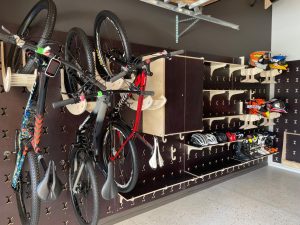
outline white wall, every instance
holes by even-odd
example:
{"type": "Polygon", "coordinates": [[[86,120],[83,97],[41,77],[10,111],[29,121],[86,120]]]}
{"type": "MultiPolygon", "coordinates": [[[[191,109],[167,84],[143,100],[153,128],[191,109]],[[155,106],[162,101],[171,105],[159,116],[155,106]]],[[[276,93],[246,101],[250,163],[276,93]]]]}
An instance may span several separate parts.
{"type": "Polygon", "coordinates": [[[287,60],[290,61],[296,60],[300,60],[300,0],[280,0],[273,4],[272,19],[272,36],[271,40],[272,40],[271,48],[274,53],[281,53],[288,56],[287,60]]]}

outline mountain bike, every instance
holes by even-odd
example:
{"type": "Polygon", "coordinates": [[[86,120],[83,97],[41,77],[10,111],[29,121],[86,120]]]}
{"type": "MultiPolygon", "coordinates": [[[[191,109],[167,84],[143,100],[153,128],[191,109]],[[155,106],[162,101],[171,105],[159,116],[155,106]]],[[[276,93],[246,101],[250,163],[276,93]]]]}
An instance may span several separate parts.
{"type": "Polygon", "coordinates": [[[145,95],[153,95],[153,91],[145,91],[147,78],[151,73],[149,67],[150,63],[161,58],[169,58],[175,55],[182,54],[182,51],[178,51],[169,53],[165,51],[156,56],[140,62],[131,65],[131,69],[123,73],[116,76],[120,79],[135,70],[139,71],[134,82],[128,90],[110,90],[100,91],[86,95],[81,95],[65,100],[53,103],[53,107],[57,108],[83,101],[96,101],[96,105],[94,109],[79,127],[76,137],[76,142],[72,147],[69,159],[70,159],[69,182],[72,200],[73,205],[75,209],[77,218],[79,218],[80,224],[95,224],[93,219],[86,219],[87,213],[92,218],[96,218],[94,208],[86,205],[92,200],[97,203],[95,199],[98,194],[97,187],[93,181],[97,179],[93,168],[96,166],[102,171],[106,179],[101,191],[102,197],[107,200],[115,198],[118,192],[123,193],[130,192],[136,185],[138,178],[138,162],[136,146],[134,142],[135,138],[137,138],[147,145],[152,150],[151,144],[146,141],[138,132],[142,109],[143,101],[145,95]],[[131,127],[124,122],[120,115],[120,110],[125,103],[125,99],[134,94],[139,95],[138,100],[138,104],[133,127],[131,127]],[[114,95],[125,94],[116,105],[107,112],[109,108],[113,103],[114,95]],[[93,194],[88,197],[89,193],[93,194]]]}
{"type": "MultiPolygon", "coordinates": [[[[17,159],[15,169],[12,180],[12,187],[16,193],[17,203],[20,217],[22,224],[37,225],[39,220],[40,210],[40,204],[41,200],[54,200],[59,196],[61,189],[61,183],[55,172],[54,162],[50,161],[48,168],[39,147],[42,131],[43,122],[48,81],[58,73],[63,64],[66,68],[76,70],[80,75],[87,74],[80,79],[86,82],[90,79],[100,88],[105,90],[105,87],[93,80],[94,74],[94,70],[88,70],[91,68],[85,67],[85,62],[92,59],[92,55],[81,57],[79,59],[77,55],[73,55],[69,62],[52,53],[49,46],[42,48],[25,41],[17,35],[5,34],[0,33],[0,39],[7,43],[13,44],[21,49],[26,50],[32,58],[37,64],[38,75],[31,91],[24,113],[21,128],[16,137],[16,145],[17,159]],[[40,164],[45,172],[44,178],[40,181],[40,175],[39,166],[40,164]],[[26,198],[27,194],[32,198],[26,198]]],[[[73,28],[68,36],[72,37],[67,44],[69,45],[76,41],[76,46],[80,43],[85,43],[88,38],[82,39],[84,32],[77,28],[73,28]]],[[[83,48],[80,54],[91,51],[84,49],[87,45],[83,44],[79,46],[83,48]]]]}
{"type": "Polygon", "coordinates": [[[66,74],[71,82],[65,82],[66,90],[72,91],[68,96],[74,96],[69,99],[53,103],[54,108],[62,107],[71,104],[78,103],[82,101],[96,101],[96,105],[94,109],[79,127],[76,137],[76,143],[71,147],[70,158],[69,182],[73,206],[80,224],[97,224],[95,212],[98,207],[93,205],[88,206],[88,202],[95,202],[98,194],[96,189],[96,185],[92,181],[96,180],[94,169],[95,165],[101,170],[106,179],[101,191],[102,197],[107,200],[114,198],[118,192],[125,193],[132,191],[136,184],[138,179],[138,163],[136,146],[134,142],[134,138],[138,138],[153,151],[151,144],[146,141],[138,132],[142,109],[143,101],[145,95],[153,95],[152,91],[145,91],[147,80],[147,76],[151,76],[150,63],[161,58],[170,58],[175,55],[184,53],[179,51],[169,53],[165,51],[145,60],[140,57],[132,59],[125,31],[122,27],[118,18],[112,13],[108,11],[102,11],[97,16],[95,25],[96,39],[98,48],[96,53],[101,61],[101,76],[107,81],[113,82],[124,77],[134,75],[133,81],[129,83],[127,90],[101,90],[97,92],[86,94],[84,90],[91,90],[96,83],[91,82],[87,83],[80,81],[80,78],[68,73],[66,74]],[[131,127],[124,122],[120,115],[120,111],[125,104],[127,99],[135,94],[138,95],[138,104],[133,127],[131,127]],[[115,30],[109,30],[110,34],[116,34],[119,39],[111,38],[108,36],[103,37],[101,30],[106,22],[111,23],[115,30]],[[122,93],[122,97],[114,106],[114,98],[122,93]],[[105,45],[104,40],[114,46],[105,45]],[[87,195],[91,192],[91,196],[87,195]],[[73,86],[68,84],[73,83],[73,86]]]}

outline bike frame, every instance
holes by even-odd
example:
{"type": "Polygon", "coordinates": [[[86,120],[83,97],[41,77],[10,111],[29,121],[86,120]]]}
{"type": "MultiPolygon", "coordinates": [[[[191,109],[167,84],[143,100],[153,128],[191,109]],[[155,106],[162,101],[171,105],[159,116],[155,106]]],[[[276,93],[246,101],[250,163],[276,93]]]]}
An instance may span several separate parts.
{"type": "MultiPolygon", "coordinates": [[[[101,152],[102,146],[100,146],[102,142],[101,137],[102,139],[102,131],[106,113],[108,107],[108,103],[110,102],[109,96],[105,96],[98,97],[97,100],[96,105],[94,109],[91,113],[84,121],[80,126],[77,133],[77,142],[81,142],[80,138],[80,134],[82,134],[86,124],[92,125],[95,124],[94,129],[94,133],[92,142],[93,142],[95,149],[94,153],[96,156],[101,152]]],[[[152,149],[152,146],[144,139],[138,135],[138,131],[140,123],[141,118],[144,95],[139,95],[138,100],[137,110],[136,111],[134,124],[128,137],[123,142],[119,148],[116,152],[114,156],[111,156],[109,160],[113,161],[116,160],[126,145],[129,141],[137,136],[148,146],[152,149]]],[[[139,88],[140,91],[145,91],[147,80],[147,76],[146,71],[142,70],[136,77],[135,82],[134,80],[134,85],[139,88]]],[[[128,93],[127,96],[132,94],[128,93]]],[[[113,109],[116,110],[116,107],[113,109]]]]}
{"type": "Polygon", "coordinates": [[[45,107],[45,103],[47,91],[48,81],[49,78],[41,71],[36,79],[29,97],[27,103],[23,116],[21,128],[19,133],[17,133],[16,148],[17,156],[16,163],[11,185],[13,189],[17,190],[17,184],[24,164],[25,158],[28,152],[33,150],[38,156],[39,161],[45,171],[47,167],[40,150],[39,145],[41,138],[43,126],[45,107]],[[32,117],[32,108],[36,103],[36,114],[34,119],[33,134],[28,126],[28,122],[32,117]]]}

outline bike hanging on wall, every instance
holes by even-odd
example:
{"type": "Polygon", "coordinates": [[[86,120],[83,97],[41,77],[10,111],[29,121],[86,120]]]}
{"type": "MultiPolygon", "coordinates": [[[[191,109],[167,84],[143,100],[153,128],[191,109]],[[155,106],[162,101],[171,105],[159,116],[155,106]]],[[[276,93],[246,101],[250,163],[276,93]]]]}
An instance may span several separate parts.
{"type": "Polygon", "coordinates": [[[81,44],[82,49],[80,61],[76,61],[77,57],[72,55],[72,63],[62,59],[52,53],[49,46],[44,47],[39,47],[23,40],[18,35],[6,34],[0,34],[0,40],[15,45],[20,48],[27,51],[34,61],[37,62],[38,75],[31,91],[24,114],[20,132],[17,132],[16,143],[17,160],[14,174],[12,180],[12,186],[16,192],[18,208],[22,224],[31,225],[37,225],[39,220],[40,212],[40,206],[41,200],[56,200],[63,188],[59,179],[56,175],[54,162],[50,160],[48,168],[45,162],[39,147],[42,129],[44,114],[48,80],[56,75],[64,64],[67,68],[75,70],[80,74],[85,76],[81,78],[85,83],[91,80],[100,90],[105,90],[105,87],[93,79],[94,75],[94,68],[85,67],[85,61],[88,57],[82,54],[82,52],[90,52],[90,49],[87,50],[82,48],[89,46],[85,44],[87,37],[83,36],[84,32],[78,28],[72,28],[68,37],[74,37],[77,43],[81,44]],[[44,178],[40,181],[39,164],[41,164],[45,172],[44,178]],[[26,193],[30,193],[31,199],[26,199],[26,193]],[[91,71],[88,70],[93,68],[91,71]]]}
{"type": "MultiPolygon", "coordinates": [[[[96,210],[99,206],[88,205],[87,202],[96,202],[98,191],[96,182],[96,175],[94,171],[94,164],[103,172],[106,179],[101,191],[102,197],[107,200],[115,198],[118,192],[123,193],[130,192],[136,185],[138,178],[138,163],[136,146],[134,142],[135,137],[139,139],[144,143],[153,151],[152,145],[145,140],[138,132],[142,109],[144,96],[155,94],[150,91],[145,91],[147,80],[147,76],[151,76],[150,63],[161,58],[170,58],[175,55],[184,53],[182,50],[169,53],[165,51],[142,61],[142,57],[132,58],[130,48],[127,39],[125,31],[122,26],[119,19],[110,11],[103,11],[98,14],[95,24],[95,31],[97,50],[97,55],[101,65],[100,75],[105,81],[114,82],[125,77],[131,77],[127,90],[102,90],[92,93],[98,81],[87,83],[80,79],[84,78],[74,70],[70,70],[66,69],[66,76],[65,89],[68,90],[69,99],[54,103],[52,107],[56,108],[84,101],[96,100],[96,107],[78,128],[76,142],[72,147],[70,154],[70,161],[69,180],[72,202],[78,221],[82,224],[97,224],[97,219],[96,210]],[[133,128],[123,121],[120,115],[120,111],[128,98],[135,94],[139,96],[133,128]],[[113,107],[114,99],[118,93],[122,98],[113,107]],[[107,23],[113,27],[106,28],[107,23]],[[101,33],[105,30],[109,35],[101,33]],[[117,35],[113,37],[108,36],[112,34],[117,35]],[[91,196],[87,195],[91,192],[91,196]]],[[[66,48],[66,59],[68,59],[68,52],[75,48],[66,48]]],[[[66,46],[71,45],[71,41],[66,46]]]]}
{"type": "MultiPolygon", "coordinates": [[[[39,87],[47,84],[47,78],[43,77],[37,79],[31,91],[24,113],[20,130],[16,132],[15,149],[17,153],[16,164],[12,179],[11,187],[16,191],[16,198],[20,219],[22,224],[30,225],[34,225],[38,224],[40,213],[40,200],[36,191],[40,179],[40,175],[38,165],[38,157],[40,154],[38,146],[42,130],[42,125],[44,110],[44,93],[39,87]],[[25,197],[27,192],[31,197],[30,199],[25,197]]],[[[56,6],[52,0],[39,0],[28,13],[18,29],[14,38],[3,38],[11,44],[7,58],[5,62],[5,67],[11,71],[24,74],[30,74],[37,68],[39,72],[43,68],[36,61],[38,57],[27,57],[26,62],[21,63],[21,51],[20,47],[26,47],[24,40],[30,40],[37,43],[36,48],[43,48],[51,37],[53,32],[56,20],[56,6]],[[41,17],[43,17],[44,26],[40,29],[40,34],[31,31],[31,26],[37,18],[41,21],[41,17]],[[19,46],[15,45],[18,41],[19,46]],[[32,37],[35,35],[38,39],[32,37]],[[46,14],[42,14],[45,10],[46,14]]],[[[40,161],[45,169],[48,168],[43,160],[40,161]]],[[[2,27],[3,30],[10,33],[6,28],[2,27]]]]}

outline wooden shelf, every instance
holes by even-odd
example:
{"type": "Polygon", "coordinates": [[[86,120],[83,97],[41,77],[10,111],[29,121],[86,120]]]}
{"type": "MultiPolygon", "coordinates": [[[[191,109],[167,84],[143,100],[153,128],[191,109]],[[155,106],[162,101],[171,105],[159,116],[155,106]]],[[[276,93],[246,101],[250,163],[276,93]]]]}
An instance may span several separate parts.
{"type": "Polygon", "coordinates": [[[241,139],[239,140],[238,140],[230,142],[219,143],[217,144],[204,146],[202,147],[197,147],[192,145],[186,144],[185,145],[187,148],[187,152],[188,158],[189,158],[191,150],[192,151],[202,151],[204,149],[210,149],[210,151],[212,147],[221,146],[227,145],[228,146],[233,143],[240,142],[244,140],[245,139],[241,139]]]}
{"type": "Polygon", "coordinates": [[[233,115],[225,116],[215,117],[203,118],[203,121],[208,121],[209,127],[211,127],[213,121],[220,120],[227,120],[227,123],[230,123],[232,119],[238,119],[242,121],[245,121],[245,124],[239,128],[242,129],[253,129],[258,127],[252,123],[261,119],[258,115],[248,114],[242,114],[240,115],[233,115]]]}

